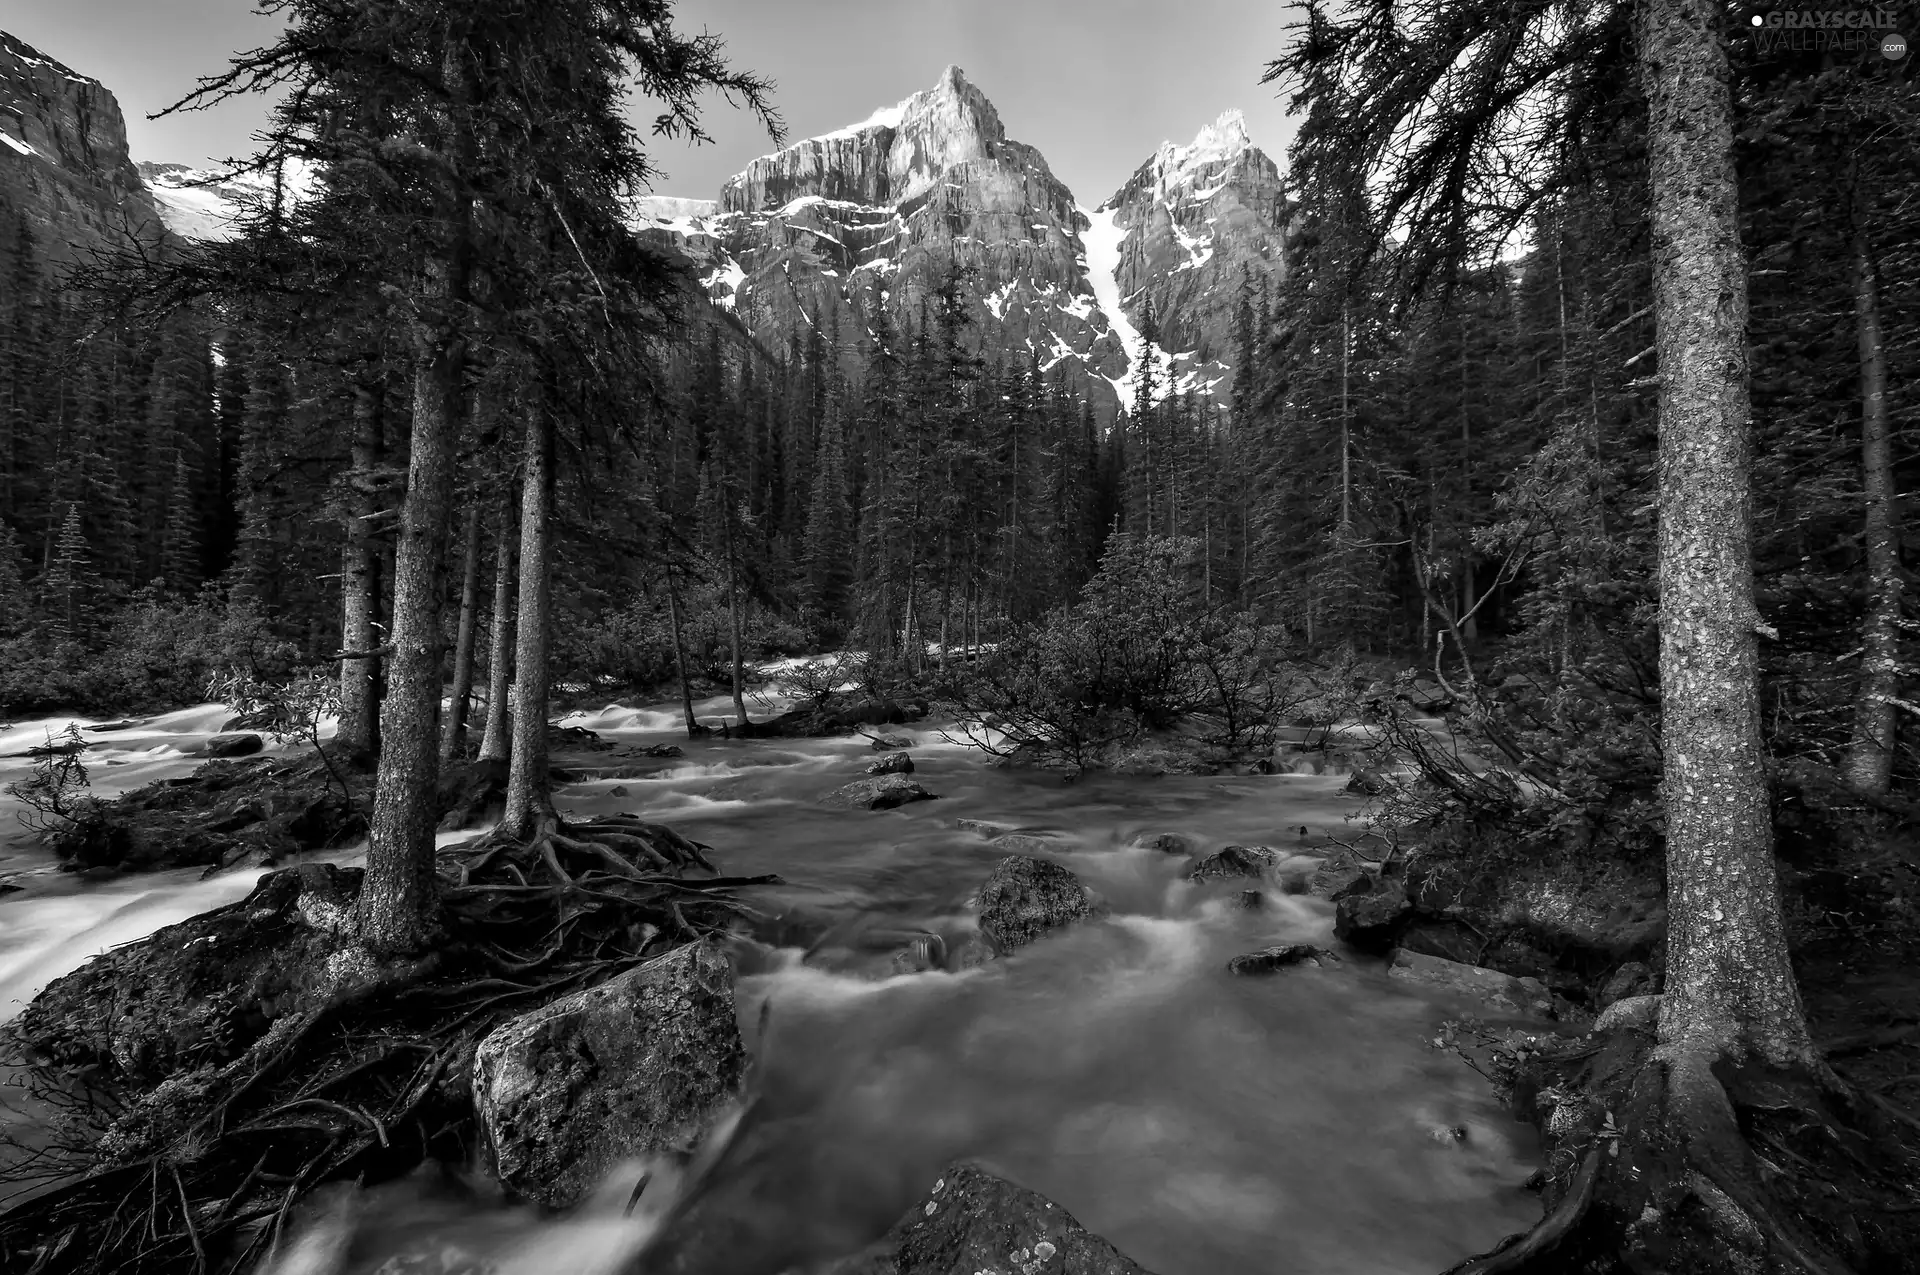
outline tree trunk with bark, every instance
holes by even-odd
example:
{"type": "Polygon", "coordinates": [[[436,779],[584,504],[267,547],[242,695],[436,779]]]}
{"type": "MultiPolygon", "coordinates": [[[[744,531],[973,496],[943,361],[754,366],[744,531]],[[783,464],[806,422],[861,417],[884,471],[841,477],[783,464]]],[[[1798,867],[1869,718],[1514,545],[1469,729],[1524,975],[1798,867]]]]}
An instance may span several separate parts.
{"type": "Polygon", "coordinates": [[[529,840],[556,821],[550,795],[548,725],[552,518],[555,479],[553,430],[542,402],[536,401],[528,415],[525,438],[515,676],[512,695],[511,753],[506,801],[501,828],[516,839],[529,840]]]}
{"type": "Polygon", "coordinates": [[[1856,694],[1852,737],[1846,763],[1848,782],[1863,792],[1884,796],[1890,789],[1897,720],[1894,702],[1899,680],[1898,644],[1903,595],[1899,556],[1899,531],[1888,393],[1887,353],[1880,313],[1877,273],[1857,176],[1850,190],[1852,281],[1860,373],[1862,412],[1862,475],[1868,606],[1862,629],[1861,673],[1856,694]]]}
{"type": "Polygon", "coordinates": [[[428,948],[434,933],[439,901],[434,867],[435,787],[439,769],[438,712],[442,688],[442,580],[458,438],[465,399],[462,377],[466,346],[455,314],[464,295],[464,266],[459,252],[440,252],[428,260],[414,327],[414,397],[408,481],[393,572],[391,658],[380,722],[381,745],[364,883],[357,907],[362,943],[380,956],[414,955],[428,948]]]}
{"type": "Polygon", "coordinates": [[[1788,1065],[1806,1065],[1815,1059],[1786,947],[1773,854],[1767,764],[1760,728],[1757,646],[1761,625],[1753,594],[1750,493],[1752,443],[1748,378],[1746,260],[1740,243],[1728,73],[1721,9],[1705,0],[1650,0],[1641,8],[1641,56],[1649,86],[1654,298],[1659,376],[1659,493],[1660,664],[1670,926],[1666,994],[1659,1023],[1662,1046],[1679,1052],[1788,1065]]]}
{"type": "Polygon", "coordinates": [[[515,580],[514,555],[517,525],[513,519],[511,495],[502,495],[498,513],[496,563],[488,667],[487,715],[478,760],[505,761],[510,753],[510,698],[512,682],[512,654],[514,637],[513,602],[515,580]]]}
{"type": "Polygon", "coordinates": [[[480,563],[480,528],[479,505],[476,501],[468,510],[464,534],[461,602],[453,661],[451,691],[441,739],[441,765],[464,753],[473,675],[480,563]]]}
{"type": "MultiPolygon", "coordinates": [[[[351,653],[370,652],[377,646],[375,622],[381,556],[373,524],[381,506],[375,480],[383,449],[380,389],[376,383],[361,382],[354,387],[353,434],[351,442],[342,572],[342,650],[351,653]]],[[[342,747],[359,754],[371,756],[377,747],[379,661],[375,656],[342,659],[340,674],[340,719],[335,741],[342,747]]]]}

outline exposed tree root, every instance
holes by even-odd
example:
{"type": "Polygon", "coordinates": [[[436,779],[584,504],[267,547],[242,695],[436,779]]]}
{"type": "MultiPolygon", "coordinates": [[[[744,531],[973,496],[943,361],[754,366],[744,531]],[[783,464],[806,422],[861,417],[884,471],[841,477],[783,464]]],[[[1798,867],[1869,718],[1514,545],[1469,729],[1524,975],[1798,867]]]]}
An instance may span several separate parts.
{"type": "MultiPolygon", "coordinates": [[[[442,853],[446,945],[431,958],[404,966],[376,965],[346,937],[331,942],[328,977],[295,1005],[261,1005],[253,1040],[218,1065],[185,1066],[152,1085],[125,1075],[91,1042],[65,1051],[84,1066],[40,1066],[41,1090],[92,1116],[94,1136],[79,1132],[0,1171],[0,1269],[30,1275],[237,1272],[250,1269],[281,1241],[292,1205],[307,1189],[335,1179],[387,1179],[432,1158],[464,1163],[473,1143],[470,1068],[478,1042],[503,1020],[629,969],[684,942],[727,930],[746,910],[730,889],[778,878],[719,878],[704,847],[661,825],[618,816],[574,825],[553,821],[525,843],[492,835],[442,853]]],[[[274,907],[272,936],[320,912],[297,903],[300,885],[268,878],[249,900],[155,935],[142,958],[164,963],[192,943],[195,925],[227,941],[274,907]]]]}
{"type": "Polygon", "coordinates": [[[1649,1035],[1626,1030],[1603,1041],[1549,1043],[1510,1074],[1519,1105],[1539,1122],[1551,1156],[1546,1215],[1536,1227],[1450,1269],[1446,1275],[1597,1275],[1619,1272],[1707,1275],[1860,1275],[1920,1270],[1920,1145],[1911,1126],[1887,1118],[1870,1098],[1853,1094],[1821,1066],[1784,1071],[1728,1064],[1705,1054],[1656,1049],[1649,1035]]]}

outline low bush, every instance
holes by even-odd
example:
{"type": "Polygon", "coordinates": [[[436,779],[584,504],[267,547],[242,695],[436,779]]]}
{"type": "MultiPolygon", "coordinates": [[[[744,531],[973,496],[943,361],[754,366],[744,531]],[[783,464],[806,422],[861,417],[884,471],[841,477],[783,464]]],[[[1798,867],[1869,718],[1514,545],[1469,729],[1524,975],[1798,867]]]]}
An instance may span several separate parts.
{"type": "Polygon", "coordinates": [[[247,602],[231,602],[211,587],[188,599],[150,589],[138,593],[87,640],[61,639],[50,625],[36,624],[0,642],[0,715],[17,716],[67,711],[103,714],[158,711],[204,701],[214,678],[238,668],[264,680],[286,679],[300,661],[297,645],[276,635],[263,612],[247,602]]]}
{"type": "Polygon", "coordinates": [[[939,692],[957,711],[970,739],[991,751],[1020,751],[1082,767],[1097,766],[1112,748],[1199,718],[1208,741],[1233,749],[1271,746],[1273,730],[1306,693],[1306,685],[1286,658],[1281,631],[1244,615],[1206,607],[1193,582],[1194,541],[1118,534],[1110,540],[1099,569],[1076,604],[1056,610],[1043,621],[1010,634],[995,649],[950,671],[939,692]]]}

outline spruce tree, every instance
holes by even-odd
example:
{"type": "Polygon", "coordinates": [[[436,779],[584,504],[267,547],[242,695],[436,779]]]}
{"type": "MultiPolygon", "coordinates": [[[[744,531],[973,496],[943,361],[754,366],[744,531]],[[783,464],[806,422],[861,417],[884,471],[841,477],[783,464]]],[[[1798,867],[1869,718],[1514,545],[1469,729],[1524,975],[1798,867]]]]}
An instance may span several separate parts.
{"type": "Polygon", "coordinates": [[[41,582],[43,606],[57,640],[63,643],[84,641],[89,633],[94,594],[94,580],[83,523],[77,502],[69,502],[54,543],[50,565],[41,582]]]}

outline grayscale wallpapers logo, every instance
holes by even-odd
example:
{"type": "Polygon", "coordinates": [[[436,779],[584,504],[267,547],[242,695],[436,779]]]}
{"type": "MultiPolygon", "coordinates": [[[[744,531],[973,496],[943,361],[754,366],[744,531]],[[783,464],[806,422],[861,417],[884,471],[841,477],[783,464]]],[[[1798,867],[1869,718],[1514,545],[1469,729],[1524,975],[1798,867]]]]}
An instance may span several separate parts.
{"type": "Polygon", "coordinates": [[[1888,60],[1899,60],[1907,54],[1907,39],[1894,29],[1895,13],[1879,8],[1819,9],[1782,8],[1751,16],[1752,37],[1760,52],[1859,52],[1876,50],[1888,60]]]}

